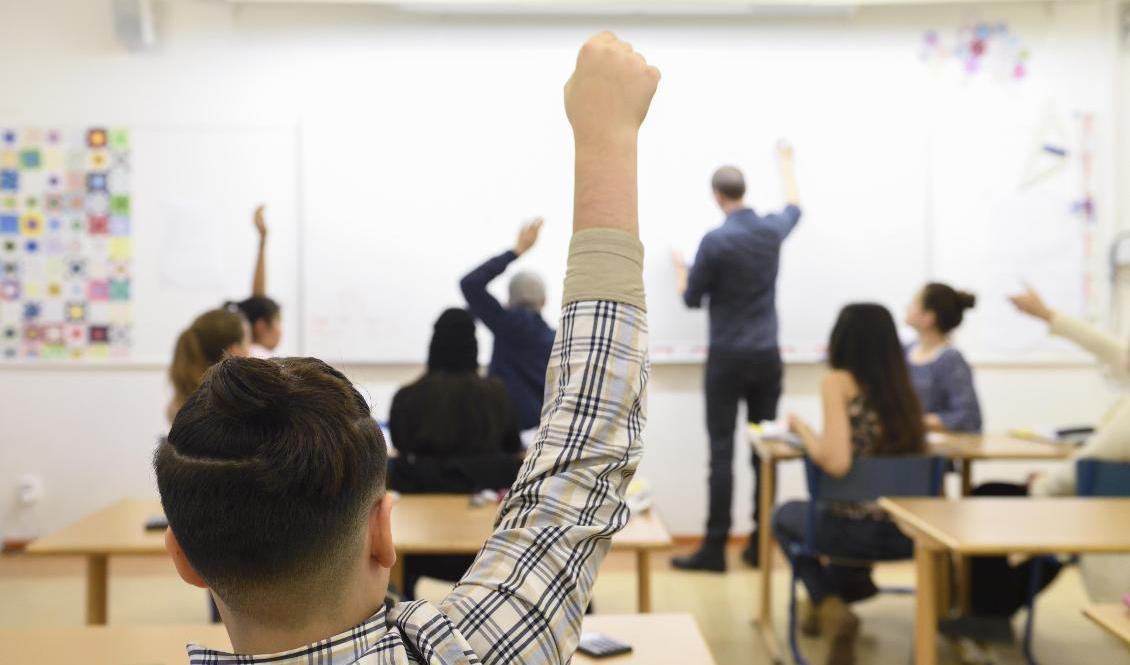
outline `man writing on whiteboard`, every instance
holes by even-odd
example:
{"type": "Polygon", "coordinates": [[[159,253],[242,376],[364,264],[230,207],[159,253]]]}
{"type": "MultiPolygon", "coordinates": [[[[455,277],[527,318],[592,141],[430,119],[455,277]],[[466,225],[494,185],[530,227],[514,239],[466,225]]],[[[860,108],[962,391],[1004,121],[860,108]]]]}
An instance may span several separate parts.
{"type": "MultiPolygon", "coordinates": [[[[706,535],[701,549],[690,555],[672,559],[677,569],[722,572],[727,568],[724,552],[732,521],[734,435],[739,401],[745,399],[749,423],[776,418],[784,371],[778,344],[778,325],[775,300],[780,248],[801,217],[792,148],[783,143],[778,146],[778,158],[787,206],[781,213],[760,216],[744,203],[746,185],[740,169],[725,165],[713,174],[712,187],[715,200],[726,216],[724,223],[704,236],[692,267],[678,255],[674,256],[679,290],[688,308],[700,308],[705,298],[709,303],[710,343],[705,372],[706,417],[709,440],[709,499],[706,535]]],[[[741,558],[754,567],[758,566],[757,529],[763,526],[755,489],[753,502],[755,529],[741,558]]],[[[759,482],[759,459],[755,453],[752,458],[755,479],[759,482]]]]}

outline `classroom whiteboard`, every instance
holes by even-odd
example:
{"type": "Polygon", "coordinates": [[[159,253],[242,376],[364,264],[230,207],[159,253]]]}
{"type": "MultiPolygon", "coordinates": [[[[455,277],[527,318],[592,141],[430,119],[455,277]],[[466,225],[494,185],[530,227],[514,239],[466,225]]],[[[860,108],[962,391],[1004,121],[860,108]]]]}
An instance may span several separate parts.
{"type": "MultiPolygon", "coordinates": [[[[297,208],[297,128],[203,125],[199,126],[142,126],[131,129],[133,156],[135,270],[134,291],[134,345],[130,360],[145,363],[168,363],[177,334],[197,315],[226,301],[249,296],[257,239],[250,216],[259,201],[268,204],[268,283],[270,295],[283,303],[283,324],[292,331],[298,331],[297,208]]],[[[284,349],[298,350],[296,335],[283,335],[284,349]]]]}
{"type": "MultiPolygon", "coordinates": [[[[707,186],[712,169],[729,162],[745,169],[753,208],[769,212],[783,205],[772,147],[783,136],[795,144],[805,218],[784,249],[778,301],[784,350],[794,358],[818,358],[840,306],[859,299],[885,303],[899,318],[917,289],[928,279],[943,279],[982,296],[959,341],[973,357],[1013,360],[1075,356],[1009,309],[1003,298],[1026,280],[1043,289],[1057,307],[1085,316],[1101,296],[1079,221],[1069,209],[1080,188],[1076,161],[1030,187],[1019,186],[1047,108],[1056,108],[1069,126],[1078,111],[1109,121],[1113,107],[1112,36],[1097,5],[984,7],[981,17],[957,7],[862,9],[855,16],[678,23],[635,18],[619,28],[663,70],[663,81],[640,139],[640,207],[653,353],[656,360],[700,357],[706,342],[705,314],[686,310],[675,293],[670,250],[688,251],[721,218],[707,186]],[[1006,24],[1028,52],[1026,79],[1012,82],[988,71],[972,76],[959,65],[924,61],[919,52],[924,33],[982,20],[1006,24]]],[[[433,320],[444,307],[462,305],[457,280],[478,262],[511,246],[520,221],[538,214],[548,218],[541,242],[519,265],[545,273],[552,292],[546,312],[556,312],[571,220],[572,145],[561,105],[561,87],[572,66],[576,46],[594,27],[579,19],[555,24],[531,21],[492,27],[491,43],[476,40],[476,26],[423,26],[356,54],[356,69],[326,73],[338,95],[302,119],[306,352],[332,361],[418,362],[424,359],[433,320]]],[[[1095,153],[1095,201],[1108,200],[1109,154],[1095,153]]],[[[489,357],[489,335],[482,335],[483,358],[489,357]]],[[[1102,216],[1092,230],[1101,241],[1102,216]]]]}

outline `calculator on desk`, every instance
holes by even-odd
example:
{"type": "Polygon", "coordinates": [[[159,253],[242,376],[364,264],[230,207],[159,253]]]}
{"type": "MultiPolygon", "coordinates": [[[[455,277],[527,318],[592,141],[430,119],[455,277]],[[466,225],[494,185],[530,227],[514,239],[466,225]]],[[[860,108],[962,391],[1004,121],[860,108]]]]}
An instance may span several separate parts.
{"type": "Polygon", "coordinates": [[[631,653],[632,649],[631,645],[614,639],[600,633],[583,632],[579,641],[578,651],[583,654],[595,658],[602,658],[631,653]]]}

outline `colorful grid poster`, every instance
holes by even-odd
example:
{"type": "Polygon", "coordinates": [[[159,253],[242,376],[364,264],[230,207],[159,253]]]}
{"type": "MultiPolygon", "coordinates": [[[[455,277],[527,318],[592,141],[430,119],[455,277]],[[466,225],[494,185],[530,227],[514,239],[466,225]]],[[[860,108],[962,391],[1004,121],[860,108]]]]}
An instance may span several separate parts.
{"type": "Polygon", "coordinates": [[[97,127],[82,129],[42,128],[0,128],[0,358],[8,360],[125,358],[129,355],[131,331],[131,243],[129,139],[127,130],[97,127]]]}

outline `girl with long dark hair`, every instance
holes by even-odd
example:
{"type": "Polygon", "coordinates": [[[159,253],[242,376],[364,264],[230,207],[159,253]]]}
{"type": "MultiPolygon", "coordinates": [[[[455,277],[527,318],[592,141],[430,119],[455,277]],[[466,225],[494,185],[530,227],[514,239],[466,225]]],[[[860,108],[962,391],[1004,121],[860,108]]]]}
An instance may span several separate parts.
{"type": "MultiPolygon", "coordinates": [[[[891,313],[879,304],[851,304],[842,309],[831,336],[827,357],[832,370],[822,384],[823,434],[818,433],[801,418],[789,416],[790,429],[800,437],[811,461],[831,476],[842,476],[849,472],[855,457],[920,454],[925,449],[925,429],[922,409],[912,386],[903,351],[891,313]]],[[[802,622],[802,631],[812,636],[827,632],[833,641],[827,661],[830,665],[854,664],[854,642],[860,622],[847,606],[877,593],[869,567],[827,564],[814,557],[797,557],[793,563],[807,590],[812,606],[802,622]]],[[[882,510],[872,504],[823,503],[818,507],[817,550],[833,558],[863,561],[911,556],[914,547],[882,510]]],[[[804,541],[808,501],[792,501],[780,507],[774,515],[773,529],[783,546],[804,541]]]]}

